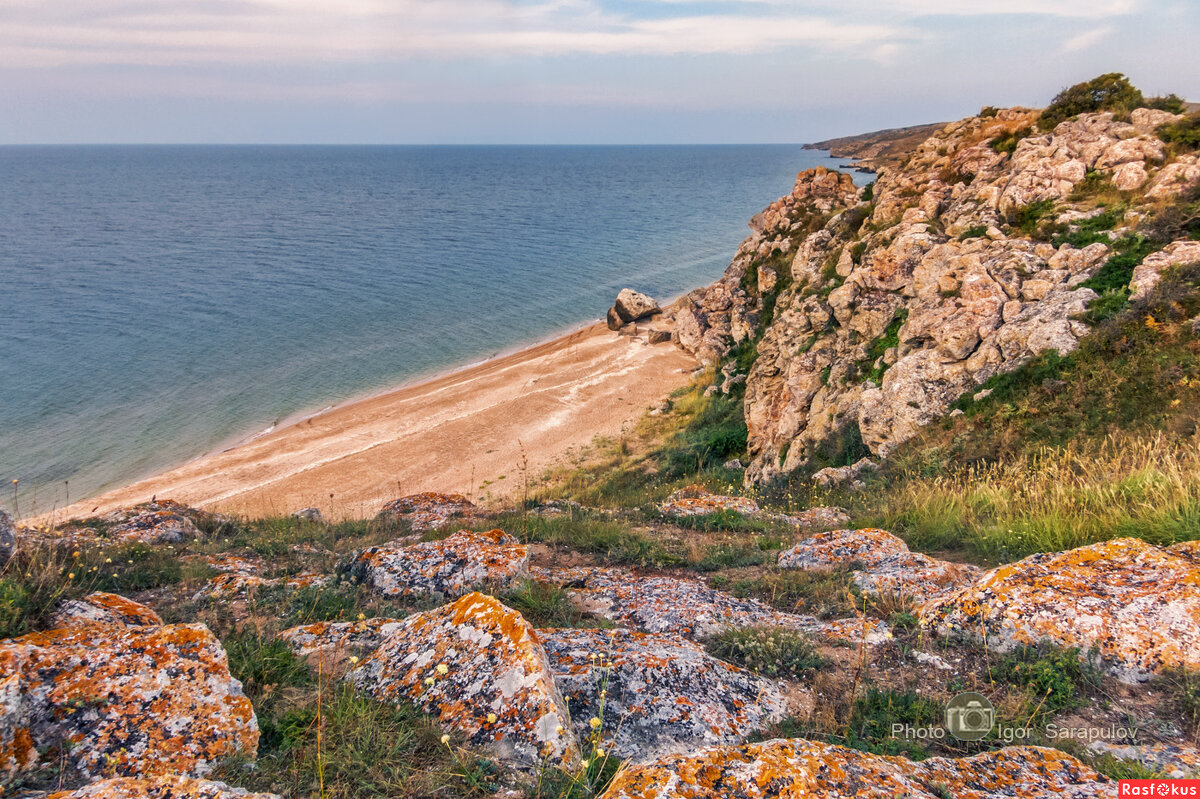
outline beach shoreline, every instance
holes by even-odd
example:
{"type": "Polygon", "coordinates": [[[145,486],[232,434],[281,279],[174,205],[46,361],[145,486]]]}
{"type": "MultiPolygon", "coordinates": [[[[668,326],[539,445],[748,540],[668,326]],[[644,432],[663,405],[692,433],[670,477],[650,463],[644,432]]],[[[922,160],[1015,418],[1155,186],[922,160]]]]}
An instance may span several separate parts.
{"type": "Polygon", "coordinates": [[[25,524],[46,525],[99,514],[159,497],[214,511],[249,516],[280,515],[315,506],[330,520],[373,516],[388,499],[427,490],[462,493],[488,505],[510,501],[547,469],[560,464],[597,438],[613,438],[630,429],[652,404],[689,381],[697,361],[672,344],[647,345],[642,339],[618,335],[599,322],[512,351],[295,418],[165,471],[26,520],[25,524]]]}

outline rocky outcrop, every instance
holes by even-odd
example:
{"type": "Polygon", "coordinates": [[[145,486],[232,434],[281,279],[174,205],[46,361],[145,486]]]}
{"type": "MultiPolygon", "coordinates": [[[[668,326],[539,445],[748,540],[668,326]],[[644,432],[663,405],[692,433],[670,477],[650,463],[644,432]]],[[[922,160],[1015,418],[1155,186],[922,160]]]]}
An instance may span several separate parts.
{"type": "Polygon", "coordinates": [[[990,799],[1055,796],[1076,799],[1117,796],[1117,786],[1071,756],[1057,750],[1033,747],[1011,747],[962,759],[932,758],[918,763],[899,757],[879,756],[814,740],[775,740],[738,747],[713,747],[688,755],[664,758],[650,764],[626,769],[619,773],[601,799],[800,799],[804,797],[908,797],[912,799],[938,799],[949,795],[959,799],[990,799]]]}
{"type": "Polygon", "coordinates": [[[921,622],[943,635],[983,638],[992,651],[1007,652],[1019,646],[1046,642],[1062,647],[1074,647],[1123,682],[1136,683],[1169,668],[1200,668],[1200,566],[1185,548],[1177,552],[1128,538],[1099,543],[1064,552],[1040,554],[991,570],[970,586],[928,602],[920,609],[921,622]]]}
{"type": "MultiPolygon", "coordinates": [[[[885,457],[924,426],[944,416],[957,399],[999,373],[1014,370],[1042,351],[1070,352],[1090,329],[1079,317],[1098,295],[1080,284],[1098,272],[1113,251],[1103,242],[1080,248],[1037,241],[1028,231],[1041,214],[1067,228],[1095,212],[1072,194],[1087,180],[1106,178],[1125,191],[1165,194],[1200,179],[1193,155],[1172,160],[1154,131],[1177,116],[1140,108],[1125,122],[1108,113],[1085,114],[1065,121],[1044,135],[1034,132],[1038,111],[1009,109],[947,125],[922,144],[900,168],[882,168],[870,202],[863,201],[846,176],[819,170],[800,174],[793,192],[758,215],[721,280],[681,300],[676,322],[676,342],[705,363],[717,366],[741,343],[754,340],[756,356],[744,384],[749,460],[746,483],[770,480],[809,464],[826,443],[859,439],[873,455],[885,457]],[[1010,140],[1011,151],[991,144],[1010,140]]],[[[1153,283],[1155,261],[1134,282],[1153,283]]]]}
{"type": "Polygon", "coordinates": [[[671,634],[649,634],[620,630],[590,630],[562,629],[538,631],[559,688],[567,701],[577,736],[583,739],[591,733],[590,719],[599,718],[603,747],[622,760],[644,762],[663,755],[686,752],[705,745],[739,743],[752,733],[784,718],[787,706],[778,684],[710,657],[700,646],[671,634]]]}
{"type": "Polygon", "coordinates": [[[575,572],[566,572],[556,576],[572,588],[572,597],[580,607],[590,613],[640,631],[655,633],[673,633],[700,640],[708,639],[730,628],[779,627],[831,639],[856,643],[865,638],[870,644],[879,641],[885,629],[884,625],[858,619],[823,621],[813,617],[781,612],[752,599],[739,599],[697,581],[661,575],[638,576],[620,569],[586,569],[575,572]]]}
{"type": "Polygon", "coordinates": [[[103,776],[204,775],[220,760],[231,755],[255,755],[259,735],[254,712],[238,681],[231,677],[224,650],[206,626],[194,624],[145,627],[97,625],[35,633],[0,643],[0,757],[0,773],[17,773],[36,768],[43,758],[61,768],[67,780],[91,780],[103,776]]]}
{"type": "Polygon", "coordinates": [[[380,512],[379,518],[390,521],[406,521],[413,532],[424,532],[443,528],[454,520],[471,518],[477,511],[476,506],[460,494],[443,494],[435,492],[427,492],[408,496],[386,503],[380,512]]]}
{"type": "Polygon", "coordinates": [[[97,540],[154,544],[165,543],[177,543],[204,538],[203,532],[197,526],[198,521],[217,519],[214,515],[194,509],[170,499],[156,500],[149,502],[113,511],[96,519],[67,523],[55,533],[60,539],[68,541],[84,541],[97,540]]]}
{"type": "Polygon", "coordinates": [[[662,311],[660,306],[654,299],[647,295],[629,288],[625,288],[619,292],[612,310],[623,324],[637,321],[662,311]]]}
{"type": "Polygon", "coordinates": [[[52,793],[47,799],[280,799],[276,794],[253,793],[244,789],[231,787],[224,783],[177,776],[163,776],[147,778],[122,778],[102,780],[74,791],[52,793]]]}
{"type": "Polygon", "coordinates": [[[412,701],[445,727],[461,732],[469,741],[522,768],[535,768],[543,762],[570,767],[578,760],[579,750],[565,702],[554,683],[553,673],[537,635],[521,615],[489,596],[473,592],[449,605],[404,619],[402,627],[388,636],[377,650],[347,676],[357,687],[384,702],[412,701]]]}
{"type": "Polygon", "coordinates": [[[16,530],[7,514],[2,510],[0,510],[0,567],[8,562],[16,551],[16,530]]]}
{"type": "Polygon", "coordinates": [[[369,548],[356,555],[350,565],[349,572],[354,578],[367,583],[384,596],[414,596],[457,597],[484,586],[502,589],[527,576],[528,549],[502,530],[495,529],[487,532],[460,531],[445,539],[406,546],[393,543],[369,548]]]}
{"type": "Polygon", "coordinates": [[[306,507],[291,513],[292,517],[317,524],[324,524],[325,520],[322,513],[319,508],[313,507],[306,507]]]}
{"type": "Polygon", "coordinates": [[[1134,270],[1130,286],[1131,300],[1140,300],[1148,296],[1158,284],[1164,271],[1177,266],[1200,264],[1200,241],[1183,240],[1172,243],[1160,251],[1147,256],[1134,270]]]}
{"type": "Polygon", "coordinates": [[[761,512],[758,504],[752,499],[743,497],[716,495],[709,492],[701,486],[690,486],[673,493],[659,506],[659,510],[666,516],[681,518],[709,515],[723,511],[755,516],[761,512]]]}
{"type": "Polygon", "coordinates": [[[141,626],[160,626],[164,623],[159,615],[146,606],[121,596],[103,592],[96,592],[77,600],[69,600],[60,604],[52,618],[52,624],[56,629],[77,628],[93,626],[136,627],[141,626]]]}
{"type": "Polygon", "coordinates": [[[778,564],[780,568],[828,570],[838,568],[855,568],[852,578],[855,585],[866,593],[874,595],[885,593],[922,601],[943,595],[973,582],[981,572],[980,568],[967,564],[956,564],[911,552],[901,539],[883,530],[868,528],[856,530],[838,530],[814,535],[780,554],[778,564]]]}
{"type": "Polygon", "coordinates": [[[348,622],[320,622],[287,629],[278,636],[299,656],[323,662],[327,669],[340,667],[351,662],[349,658],[360,658],[376,650],[387,637],[402,630],[405,621],[399,619],[381,618],[371,618],[348,622]]]}

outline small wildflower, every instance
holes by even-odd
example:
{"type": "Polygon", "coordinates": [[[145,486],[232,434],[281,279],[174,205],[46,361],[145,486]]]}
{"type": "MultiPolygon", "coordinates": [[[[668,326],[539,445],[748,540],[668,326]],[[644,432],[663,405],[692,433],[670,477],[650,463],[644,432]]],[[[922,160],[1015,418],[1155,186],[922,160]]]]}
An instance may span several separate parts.
{"type": "Polygon", "coordinates": [[[349,658],[349,662],[353,665],[353,664],[357,664],[359,662],[359,658],[356,656],[352,656],[349,658]]]}
{"type": "Polygon", "coordinates": [[[597,717],[592,717],[589,721],[589,725],[594,729],[598,729],[601,725],[601,720],[597,717]]]}
{"type": "Polygon", "coordinates": [[[449,735],[444,733],[441,737],[441,743],[444,744],[448,744],[449,742],[449,735]]]}
{"type": "Polygon", "coordinates": [[[357,614],[357,619],[361,621],[365,619],[365,614],[361,612],[357,614]]]}
{"type": "Polygon", "coordinates": [[[68,575],[68,579],[73,579],[75,578],[75,574],[74,572],[70,572],[68,575]]]}
{"type": "Polygon", "coordinates": [[[427,677],[424,681],[425,685],[429,686],[434,684],[434,680],[432,677],[427,677]]]}
{"type": "Polygon", "coordinates": [[[105,562],[106,564],[110,564],[112,563],[112,559],[110,558],[106,558],[105,562]]]}
{"type": "Polygon", "coordinates": [[[589,765],[589,761],[586,759],[584,760],[583,760],[581,765],[583,769],[587,769],[589,765]]]}
{"type": "Polygon", "coordinates": [[[596,751],[596,755],[599,757],[604,757],[605,755],[605,750],[602,748],[597,748],[596,751]]]}
{"type": "Polygon", "coordinates": [[[445,663],[440,663],[436,668],[437,673],[441,675],[446,675],[448,672],[448,667],[445,663]]]}
{"type": "Polygon", "coordinates": [[[557,725],[555,729],[556,734],[561,735],[564,733],[564,727],[561,725],[557,725]]]}
{"type": "Polygon", "coordinates": [[[73,552],[73,557],[76,558],[80,558],[82,554],[78,551],[74,551],[76,552],[73,552]]]}
{"type": "Polygon", "coordinates": [[[497,717],[495,713],[487,713],[487,720],[489,724],[495,724],[497,720],[497,717]]]}

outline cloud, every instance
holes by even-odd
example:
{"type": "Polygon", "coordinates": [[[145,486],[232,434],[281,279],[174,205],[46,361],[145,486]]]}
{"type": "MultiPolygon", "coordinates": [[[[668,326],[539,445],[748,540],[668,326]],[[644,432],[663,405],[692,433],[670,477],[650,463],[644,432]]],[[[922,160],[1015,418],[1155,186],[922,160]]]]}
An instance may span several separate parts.
{"type": "Polygon", "coordinates": [[[1062,51],[1066,53],[1076,52],[1088,49],[1110,35],[1116,30],[1113,26],[1104,26],[1083,32],[1066,40],[1063,44],[1062,51]]]}
{"type": "MultiPolygon", "coordinates": [[[[855,11],[892,17],[917,18],[931,16],[952,16],[959,17],[982,16],[1021,15],[1098,19],[1135,13],[1141,6],[1143,0],[860,0],[852,5],[855,11]]],[[[728,5],[782,6],[816,12],[832,9],[846,10],[846,4],[831,0],[807,0],[800,2],[793,0],[723,0],[728,5]]],[[[657,0],[662,4],[678,6],[694,4],[699,0],[657,0]]]]}
{"type": "Polygon", "coordinates": [[[9,0],[0,10],[0,55],[9,65],[56,66],[71,64],[136,64],[156,66],[205,63],[361,61],[512,56],[722,54],[802,47],[821,52],[895,45],[915,35],[901,26],[872,23],[839,22],[828,16],[796,13],[676,15],[648,18],[608,12],[585,0],[560,0],[529,5],[506,0],[345,0],[337,4],[314,0],[244,0],[153,2],[93,0],[71,12],[72,4],[9,0]]]}

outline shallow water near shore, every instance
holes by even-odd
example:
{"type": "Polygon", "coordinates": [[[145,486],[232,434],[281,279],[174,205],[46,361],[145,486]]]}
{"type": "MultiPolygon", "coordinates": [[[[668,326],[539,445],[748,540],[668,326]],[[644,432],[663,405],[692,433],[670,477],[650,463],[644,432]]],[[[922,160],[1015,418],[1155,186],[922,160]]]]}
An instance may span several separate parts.
{"type": "Polygon", "coordinates": [[[628,285],[667,299],[719,277],[755,212],[789,190],[797,170],[839,162],[793,145],[627,147],[0,147],[0,468],[0,480],[20,479],[22,517],[65,502],[68,482],[71,500],[144,477],[305,413],[494,355],[600,317],[620,288],[628,285]]]}

